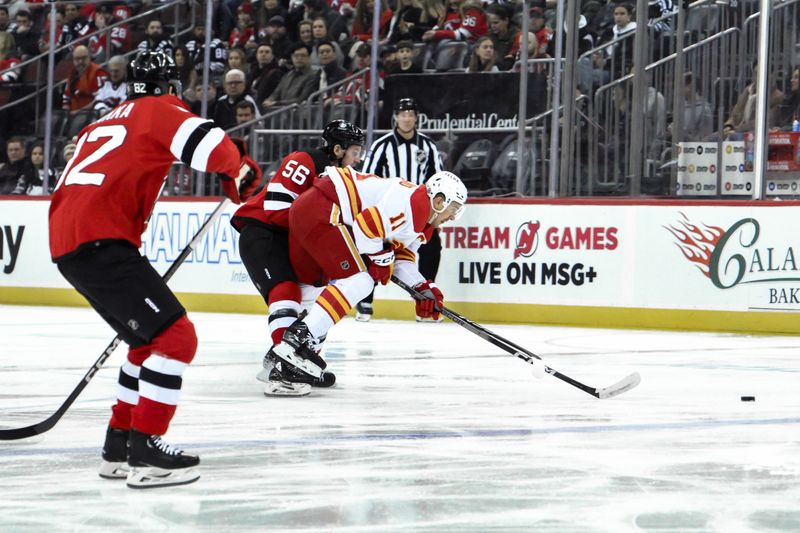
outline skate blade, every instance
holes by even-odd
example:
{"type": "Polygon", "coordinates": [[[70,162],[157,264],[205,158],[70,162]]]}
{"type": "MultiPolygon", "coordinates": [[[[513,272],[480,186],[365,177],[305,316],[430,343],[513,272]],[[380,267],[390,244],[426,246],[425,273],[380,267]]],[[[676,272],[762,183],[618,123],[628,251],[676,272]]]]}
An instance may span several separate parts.
{"type": "Polygon", "coordinates": [[[162,469],[155,467],[132,467],[127,478],[127,486],[134,489],[140,489],[157,488],[188,484],[197,481],[200,477],[199,471],[193,467],[181,469],[162,469]]]}
{"type": "Polygon", "coordinates": [[[282,342],[273,348],[273,353],[282,360],[296,367],[307,374],[320,380],[323,369],[308,359],[297,357],[293,348],[284,342],[282,342]]]}
{"type": "Polygon", "coordinates": [[[307,396],[311,391],[311,385],[303,383],[295,383],[274,380],[268,382],[264,390],[264,395],[268,397],[296,397],[307,396]]]}
{"type": "Polygon", "coordinates": [[[130,468],[126,462],[112,462],[104,461],[101,466],[98,474],[101,478],[108,479],[123,479],[127,478],[130,471],[130,468]]]}
{"type": "Polygon", "coordinates": [[[367,322],[371,321],[372,315],[366,314],[356,313],[355,318],[356,321],[361,322],[367,322]]]}

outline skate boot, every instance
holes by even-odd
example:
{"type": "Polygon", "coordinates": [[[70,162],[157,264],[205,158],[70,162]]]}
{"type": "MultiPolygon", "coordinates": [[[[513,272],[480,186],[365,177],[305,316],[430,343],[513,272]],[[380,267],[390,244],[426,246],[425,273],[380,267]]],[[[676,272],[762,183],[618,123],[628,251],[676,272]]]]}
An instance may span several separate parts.
{"type": "Polygon", "coordinates": [[[102,451],[102,456],[103,462],[99,471],[99,476],[106,479],[122,479],[127,478],[129,471],[129,467],[127,463],[127,447],[129,432],[125,430],[108,427],[105,440],[102,451]]]}
{"type": "Polygon", "coordinates": [[[359,302],[356,306],[356,311],[355,320],[362,322],[367,322],[371,320],[373,313],[373,307],[372,303],[364,302],[359,302]]]}
{"type": "Polygon", "coordinates": [[[181,450],[170,445],[157,435],[150,435],[131,429],[130,434],[128,452],[128,463],[131,469],[127,479],[128,487],[139,489],[180,485],[191,483],[199,479],[200,475],[194,467],[199,464],[199,457],[185,454],[181,450]]]}
{"type": "Polygon", "coordinates": [[[288,363],[307,375],[322,380],[322,372],[328,364],[315,352],[316,342],[303,321],[302,315],[285,331],[281,342],[270,350],[282,362],[288,363]]]}

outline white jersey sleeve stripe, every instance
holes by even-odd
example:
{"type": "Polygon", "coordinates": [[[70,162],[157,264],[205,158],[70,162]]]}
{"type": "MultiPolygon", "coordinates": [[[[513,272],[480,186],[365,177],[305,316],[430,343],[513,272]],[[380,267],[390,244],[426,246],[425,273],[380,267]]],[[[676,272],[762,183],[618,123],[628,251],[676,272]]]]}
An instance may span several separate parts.
{"type": "Polygon", "coordinates": [[[209,158],[212,152],[220,143],[224,139],[225,135],[224,131],[218,127],[214,127],[204,137],[197,146],[192,157],[190,166],[196,170],[202,171],[206,171],[209,158]]]}
{"type": "Polygon", "coordinates": [[[171,142],[170,151],[177,160],[182,160],[183,152],[187,142],[194,131],[202,124],[208,122],[208,120],[198,117],[192,117],[187,119],[180,125],[171,142]]]}

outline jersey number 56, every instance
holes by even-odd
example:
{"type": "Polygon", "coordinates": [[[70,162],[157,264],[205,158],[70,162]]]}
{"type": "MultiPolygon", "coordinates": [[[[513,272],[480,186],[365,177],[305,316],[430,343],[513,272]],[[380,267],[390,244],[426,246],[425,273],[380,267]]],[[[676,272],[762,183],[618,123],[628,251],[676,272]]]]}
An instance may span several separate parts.
{"type": "Polygon", "coordinates": [[[303,185],[310,174],[310,169],[295,160],[291,160],[287,162],[281,175],[289,179],[298,185],[303,185]]]}

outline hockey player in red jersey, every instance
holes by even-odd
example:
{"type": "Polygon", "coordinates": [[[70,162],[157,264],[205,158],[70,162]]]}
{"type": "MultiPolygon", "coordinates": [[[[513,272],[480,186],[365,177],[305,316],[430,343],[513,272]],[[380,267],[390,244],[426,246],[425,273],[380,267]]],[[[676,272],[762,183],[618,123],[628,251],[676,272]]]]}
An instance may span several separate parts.
{"type": "Polygon", "coordinates": [[[260,169],[214,123],[192,114],[178,96],[181,89],[173,59],[162,52],[140,52],[128,67],[128,100],[80,132],[75,153],[58,181],[50,207],[49,222],[51,256],[62,274],[129,346],[128,358],[120,370],[117,392],[103,450],[102,478],[127,478],[128,487],[142,488],[190,483],[200,477],[195,468],[200,459],[182,452],[161,439],[176,409],[184,371],[195,355],[198,337],[183,307],[146,258],[139,253],[141,237],[170,167],[177,158],[198,171],[219,172],[225,194],[236,203],[250,194],[260,178],[260,169]]]}
{"type": "Polygon", "coordinates": [[[322,337],[358,302],[371,291],[375,281],[386,285],[393,274],[428,298],[416,302],[418,316],[437,319],[443,302],[443,294],[435,284],[421,275],[416,264],[417,248],[430,237],[435,228],[460,216],[465,207],[467,191],[460,179],[448,171],[435,173],[425,184],[417,186],[399,178],[384,179],[370,174],[361,174],[349,168],[329,167],[322,178],[316,181],[311,189],[296,200],[290,209],[290,257],[299,281],[305,284],[323,280],[328,282],[305,317],[297,320],[285,331],[281,343],[269,350],[272,355],[319,379],[327,364],[314,349],[315,340],[322,337]]]}
{"type": "MultiPolygon", "coordinates": [[[[324,126],[321,148],[294,152],[287,155],[266,187],[236,211],[231,223],[240,232],[239,249],[242,260],[254,284],[269,308],[269,330],[273,346],[281,341],[285,329],[297,319],[301,309],[302,293],[289,259],[288,231],[290,207],[299,195],[310,188],[327,166],[354,166],[360,161],[365,140],[363,131],[346,120],[335,120],[324,126]]],[[[257,378],[267,384],[265,395],[279,397],[288,386],[294,396],[298,386],[293,388],[285,381],[325,387],[335,384],[335,374],[326,371],[320,379],[311,378],[287,364],[277,363],[265,355],[263,367],[257,378]]],[[[325,339],[316,339],[320,345],[325,339]]]]}

